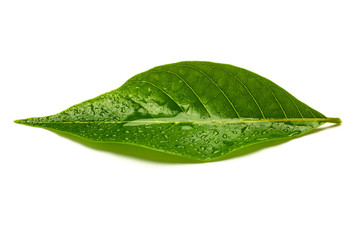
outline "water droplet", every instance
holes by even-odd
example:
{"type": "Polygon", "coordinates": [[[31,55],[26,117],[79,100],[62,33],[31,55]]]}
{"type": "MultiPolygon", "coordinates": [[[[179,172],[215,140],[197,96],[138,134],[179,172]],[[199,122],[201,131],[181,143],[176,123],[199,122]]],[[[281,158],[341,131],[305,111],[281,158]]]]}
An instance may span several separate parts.
{"type": "Polygon", "coordinates": [[[182,128],[180,129],[185,130],[191,130],[193,128],[190,126],[182,126],[182,128]]]}
{"type": "Polygon", "coordinates": [[[227,138],[227,134],[223,134],[222,136],[223,138],[227,138]]]}
{"type": "Polygon", "coordinates": [[[216,130],[214,130],[213,133],[214,135],[218,135],[220,133],[216,130]]]}
{"type": "Polygon", "coordinates": [[[201,139],[204,139],[208,136],[204,134],[205,135],[200,136],[201,139]]]}
{"type": "Polygon", "coordinates": [[[289,134],[289,136],[293,136],[297,135],[301,133],[302,132],[298,130],[296,131],[292,132],[294,133],[289,134]]]}
{"type": "Polygon", "coordinates": [[[211,153],[214,154],[216,154],[220,152],[220,150],[215,150],[211,153]]]}
{"type": "Polygon", "coordinates": [[[226,140],[224,140],[223,143],[229,146],[231,146],[235,143],[234,142],[226,140]]]}

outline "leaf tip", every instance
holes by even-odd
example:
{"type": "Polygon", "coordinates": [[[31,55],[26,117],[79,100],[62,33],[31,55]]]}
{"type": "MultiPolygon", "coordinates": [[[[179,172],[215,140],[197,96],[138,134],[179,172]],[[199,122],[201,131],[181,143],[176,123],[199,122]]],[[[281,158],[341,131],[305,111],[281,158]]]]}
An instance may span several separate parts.
{"type": "Polygon", "coordinates": [[[19,120],[14,120],[14,123],[19,124],[31,126],[30,122],[29,124],[29,119],[17,119],[19,120]]]}
{"type": "Polygon", "coordinates": [[[20,119],[12,121],[17,124],[24,124],[25,122],[25,120],[23,119],[20,119]]]}

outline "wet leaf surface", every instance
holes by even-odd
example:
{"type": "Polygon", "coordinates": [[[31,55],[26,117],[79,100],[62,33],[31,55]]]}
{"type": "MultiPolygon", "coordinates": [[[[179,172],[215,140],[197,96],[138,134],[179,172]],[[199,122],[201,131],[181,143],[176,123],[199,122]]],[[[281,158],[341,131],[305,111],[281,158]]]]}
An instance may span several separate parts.
{"type": "Polygon", "coordinates": [[[209,161],[246,146],[267,141],[291,138],[305,133],[327,122],[341,123],[339,118],[329,118],[308,106],[274,83],[267,79],[247,70],[230,65],[208,62],[181,62],[160,66],[134,76],[119,88],[71,107],[62,112],[51,116],[23,119],[14,122],[64,132],[95,142],[112,143],[123,143],[137,145],[164,152],[183,156],[201,161],[209,161]]]}

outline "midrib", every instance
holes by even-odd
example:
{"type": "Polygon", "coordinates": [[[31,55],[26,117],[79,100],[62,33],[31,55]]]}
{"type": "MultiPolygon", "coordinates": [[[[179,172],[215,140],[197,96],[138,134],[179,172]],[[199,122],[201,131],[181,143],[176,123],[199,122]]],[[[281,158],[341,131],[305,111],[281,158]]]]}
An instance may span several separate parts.
{"type": "Polygon", "coordinates": [[[320,122],[336,123],[340,124],[342,121],[338,118],[285,118],[283,119],[245,119],[223,120],[197,120],[193,121],[189,120],[184,121],[168,120],[143,120],[121,121],[50,121],[46,122],[42,121],[33,121],[19,120],[19,122],[34,123],[75,123],[79,124],[100,123],[112,124],[127,123],[131,122],[136,123],[200,123],[245,123],[268,122],[315,122],[313,121],[320,122]]]}

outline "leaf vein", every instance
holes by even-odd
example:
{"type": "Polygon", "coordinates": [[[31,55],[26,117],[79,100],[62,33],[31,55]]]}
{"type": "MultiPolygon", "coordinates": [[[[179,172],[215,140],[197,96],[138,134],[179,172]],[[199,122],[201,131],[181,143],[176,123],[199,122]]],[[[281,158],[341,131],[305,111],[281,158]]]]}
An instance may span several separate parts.
{"type": "Polygon", "coordinates": [[[172,99],[174,98],[164,90],[161,88],[150,82],[141,80],[136,81],[136,80],[133,82],[141,82],[146,83],[160,90],[161,91],[167,96],[179,107],[181,111],[185,113],[186,117],[190,120],[189,116],[188,115],[185,111],[175,100],[176,99],[172,99]]]}
{"type": "Polygon", "coordinates": [[[185,80],[186,79],[184,79],[176,73],[171,71],[161,70],[152,70],[152,72],[164,72],[175,75],[177,77],[186,84],[189,89],[193,92],[203,106],[204,108],[207,112],[210,118],[213,119],[213,118],[209,111],[199,96],[194,90],[185,80]]]}
{"type": "MultiPolygon", "coordinates": [[[[234,74],[224,68],[218,66],[214,66],[214,68],[217,68],[226,72],[231,75],[240,82],[249,94],[257,106],[261,113],[264,119],[266,119],[266,118],[262,109],[250,91],[244,83],[234,74]]],[[[246,73],[249,74],[249,73],[250,72],[246,73]]]]}
{"type": "Polygon", "coordinates": [[[198,68],[194,66],[186,65],[179,65],[180,68],[182,66],[192,68],[196,70],[201,73],[213,83],[225,97],[231,106],[238,117],[239,119],[241,118],[238,112],[228,97],[225,93],[214,80],[210,77],[204,72],[198,68]]]}
{"type": "Polygon", "coordinates": [[[298,106],[295,101],[294,101],[292,96],[285,90],[283,88],[283,90],[294,104],[300,114],[301,117],[304,118],[298,106]]]}
{"type": "Polygon", "coordinates": [[[286,119],[287,118],[288,118],[284,109],[282,105],[279,101],[275,94],[274,93],[268,85],[260,78],[257,79],[260,79],[260,83],[261,82],[266,86],[273,96],[280,107],[286,119]]]}

